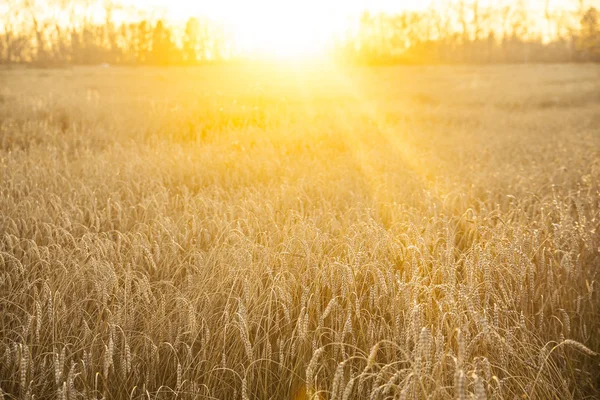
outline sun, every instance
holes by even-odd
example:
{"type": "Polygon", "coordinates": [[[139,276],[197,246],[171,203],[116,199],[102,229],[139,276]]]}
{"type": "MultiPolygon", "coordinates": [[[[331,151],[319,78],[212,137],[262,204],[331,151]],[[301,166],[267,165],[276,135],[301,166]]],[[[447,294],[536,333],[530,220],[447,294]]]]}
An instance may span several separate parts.
{"type": "Polygon", "coordinates": [[[301,58],[319,55],[326,50],[328,40],[332,35],[324,29],[306,29],[307,21],[303,21],[288,19],[254,19],[247,23],[235,25],[234,29],[237,43],[242,52],[262,56],[269,56],[281,58],[301,58]]]}
{"type": "Polygon", "coordinates": [[[163,10],[166,16],[182,24],[190,17],[207,17],[224,25],[227,31],[232,34],[237,49],[248,55],[284,58],[304,58],[324,54],[333,37],[346,29],[350,7],[342,0],[305,0],[301,1],[279,0],[226,0],[202,2],[191,2],[183,0],[120,0],[149,10],[163,10]]]}
{"type": "Polygon", "coordinates": [[[345,27],[340,14],[336,14],[308,6],[307,3],[298,3],[295,7],[288,4],[274,2],[262,7],[251,7],[245,8],[243,13],[232,13],[225,17],[234,34],[237,45],[244,53],[255,55],[282,58],[304,58],[323,55],[334,37],[345,27]]]}
{"type": "Polygon", "coordinates": [[[192,2],[185,0],[122,0],[120,1],[150,9],[156,8],[164,10],[170,17],[183,23],[188,17],[205,16],[224,24],[232,35],[237,49],[247,55],[273,58],[298,59],[325,55],[329,46],[336,37],[343,37],[357,21],[362,12],[394,12],[402,10],[423,8],[433,0],[305,0],[301,1],[283,0],[227,0],[192,2]]]}

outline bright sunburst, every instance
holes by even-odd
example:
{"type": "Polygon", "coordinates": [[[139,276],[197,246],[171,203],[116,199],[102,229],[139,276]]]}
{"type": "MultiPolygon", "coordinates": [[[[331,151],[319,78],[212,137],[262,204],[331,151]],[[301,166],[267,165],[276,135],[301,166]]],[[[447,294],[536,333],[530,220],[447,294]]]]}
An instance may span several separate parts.
{"type": "Polygon", "coordinates": [[[388,0],[306,0],[302,1],[266,0],[245,1],[241,0],[225,0],[192,4],[185,0],[124,0],[139,7],[150,8],[158,7],[164,10],[172,18],[182,21],[192,16],[203,15],[224,23],[234,35],[236,43],[242,51],[255,55],[283,58],[304,58],[322,54],[335,36],[341,34],[350,29],[349,21],[363,11],[394,11],[410,9],[422,9],[429,4],[431,0],[406,0],[402,1],[388,0]]]}
{"type": "Polygon", "coordinates": [[[242,12],[235,12],[223,17],[230,25],[236,37],[236,41],[243,51],[263,55],[288,58],[312,56],[323,52],[333,36],[344,28],[343,21],[340,14],[320,11],[305,4],[293,6],[273,3],[267,7],[248,7],[242,12]]]}

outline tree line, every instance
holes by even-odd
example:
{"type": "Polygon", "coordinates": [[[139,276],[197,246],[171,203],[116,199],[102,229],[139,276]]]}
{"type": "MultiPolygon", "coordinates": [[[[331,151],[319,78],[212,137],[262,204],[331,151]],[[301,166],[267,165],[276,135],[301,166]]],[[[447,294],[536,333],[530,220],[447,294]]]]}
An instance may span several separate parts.
{"type": "MultiPolygon", "coordinates": [[[[507,0],[484,4],[479,0],[439,0],[435,6],[423,11],[409,11],[393,14],[365,12],[348,26],[348,31],[332,39],[330,54],[340,61],[369,64],[404,63],[483,63],[600,61],[600,11],[583,0],[577,0],[573,9],[550,9],[550,0],[544,0],[542,8],[531,9],[521,0],[507,0]]],[[[248,57],[237,45],[235,36],[223,23],[202,17],[191,17],[181,26],[109,0],[99,3],[93,0],[66,1],[6,0],[0,25],[0,64],[75,65],[113,64],[118,65],[191,65],[239,60],[248,57]]]]}

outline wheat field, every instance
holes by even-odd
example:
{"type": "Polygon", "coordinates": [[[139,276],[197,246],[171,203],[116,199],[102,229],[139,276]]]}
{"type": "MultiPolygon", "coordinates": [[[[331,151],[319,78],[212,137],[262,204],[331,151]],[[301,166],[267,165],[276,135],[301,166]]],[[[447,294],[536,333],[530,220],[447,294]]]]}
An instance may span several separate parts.
{"type": "Polygon", "coordinates": [[[600,69],[594,65],[465,66],[350,68],[247,65],[191,68],[78,68],[59,70],[3,69],[0,78],[0,399],[17,399],[592,399],[600,394],[600,69]]]}

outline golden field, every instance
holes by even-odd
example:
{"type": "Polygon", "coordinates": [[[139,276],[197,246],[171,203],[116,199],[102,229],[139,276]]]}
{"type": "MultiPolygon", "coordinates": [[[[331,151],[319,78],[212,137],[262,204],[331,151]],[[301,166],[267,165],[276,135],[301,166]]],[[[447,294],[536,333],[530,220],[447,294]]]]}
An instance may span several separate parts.
{"type": "Polygon", "coordinates": [[[208,66],[197,68],[79,68],[59,70],[0,69],[0,390],[4,399],[424,399],[588,399],[600,396],[600,71],[592,65],[336,68],[330,67],[208,66]]]}

